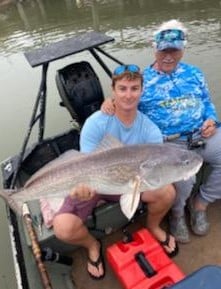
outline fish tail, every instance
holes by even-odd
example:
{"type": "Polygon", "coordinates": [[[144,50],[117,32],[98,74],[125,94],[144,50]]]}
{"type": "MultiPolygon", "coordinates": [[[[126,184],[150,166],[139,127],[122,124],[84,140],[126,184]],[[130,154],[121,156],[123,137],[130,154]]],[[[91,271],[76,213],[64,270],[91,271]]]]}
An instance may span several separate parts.
{"type": "Polygon", "coordinates": [[[22,215],[22,212],[15,200],[11,197],[11,194],[15,192],[15,190],[0,190],[0,197],[2,197],[8,206],[16,213],[20,215],[22,215]]]}

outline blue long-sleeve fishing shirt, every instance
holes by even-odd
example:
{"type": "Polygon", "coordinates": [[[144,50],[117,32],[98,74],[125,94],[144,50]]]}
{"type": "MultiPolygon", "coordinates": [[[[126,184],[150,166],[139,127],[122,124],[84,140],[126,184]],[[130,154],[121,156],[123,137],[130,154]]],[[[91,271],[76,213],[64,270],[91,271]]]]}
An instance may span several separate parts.
{"type": "Polygon", "coordinates": [[[192,65],[184,63],[179,63],[174,71],[170,74],[157,71],[151,66],[146,68],[143,73],[144,81],[143,94],[142,94],[139,106],[139,110],[148,116],[153,122],[157,124],[165,136],[190,132],[200,128],[206,119],[212,119],[217,122],[217,116],[214,105],[211,101],[211,98],[205,78],[200,69],[192,65]]]}

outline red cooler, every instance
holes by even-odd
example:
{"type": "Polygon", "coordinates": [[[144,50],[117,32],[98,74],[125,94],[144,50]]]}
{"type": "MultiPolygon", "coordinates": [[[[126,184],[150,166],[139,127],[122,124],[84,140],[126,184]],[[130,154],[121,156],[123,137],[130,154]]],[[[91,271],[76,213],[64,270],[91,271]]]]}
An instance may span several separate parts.
{"type": "Polygon", "coordinates": [[[141,229],[133,234],[131,242],[126,242],[120,241],[112,245],[107,248],[107,259],[120,281],[126,289],[161,289],[164,287],[171,286],[185,277],[183,273],[171,259],[167,255],[161,246],[147,229],[141,229]]]}

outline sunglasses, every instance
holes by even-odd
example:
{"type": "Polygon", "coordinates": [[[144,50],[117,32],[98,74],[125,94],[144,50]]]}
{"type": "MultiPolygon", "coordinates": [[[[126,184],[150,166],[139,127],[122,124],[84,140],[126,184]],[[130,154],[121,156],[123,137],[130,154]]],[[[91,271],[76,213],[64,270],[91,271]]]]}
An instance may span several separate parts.
{"type": "Polygon", "coordinates": [[[114,70],[113,75],[117,75],[115,76],[123,74],[125,72],[137,73],[141,71],[140,70],[139,66],[132,64],[128,65],[123,65],[119,66],[114,70]]]}
{"type": "Polygon", "coordinates": [[[185,36],[184,32],[178,29],[170,29],[162,31],[155,35],[155,41],[158,43],[162,41],[170,42],[177,41],[181,41],[185,40],[185,36]]]}

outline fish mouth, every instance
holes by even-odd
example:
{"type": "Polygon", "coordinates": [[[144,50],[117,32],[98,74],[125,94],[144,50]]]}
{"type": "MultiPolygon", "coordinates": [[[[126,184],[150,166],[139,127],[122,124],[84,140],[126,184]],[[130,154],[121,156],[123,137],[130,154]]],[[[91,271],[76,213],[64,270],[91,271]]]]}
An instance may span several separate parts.
{"type": "Polygon", "coordinates": [[[200,169],[202,165],[202,162],[200,163],[191,170],[187,172],[187,174],[184,178],[184,180],[187,180],[191,177],[197,174],[197,173],[200,169]]]}

